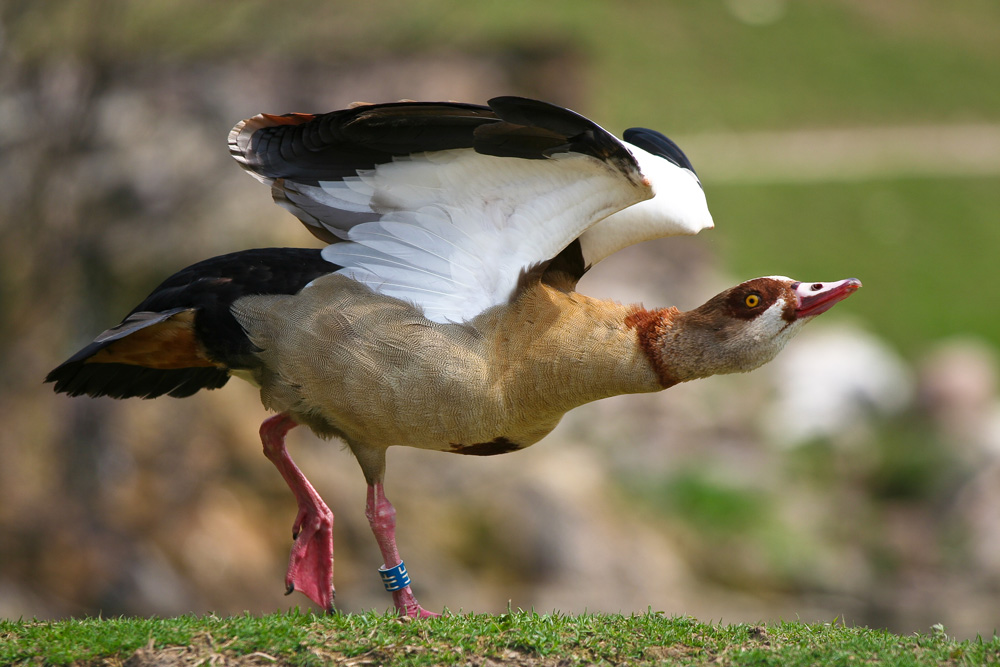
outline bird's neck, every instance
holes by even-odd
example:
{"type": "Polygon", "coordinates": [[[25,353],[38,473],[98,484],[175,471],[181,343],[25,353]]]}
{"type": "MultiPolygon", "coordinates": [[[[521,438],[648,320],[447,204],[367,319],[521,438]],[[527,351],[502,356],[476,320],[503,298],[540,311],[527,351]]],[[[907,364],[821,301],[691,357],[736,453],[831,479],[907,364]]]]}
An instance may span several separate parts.
{"type": "Polygon", "coordinates": [[[575,292],[561,290],[539,283],[536,287],[526,290],[510,309],[487,316],[497,321],[485,322],[485,330],[493,332],[491,368],[496,372],[498,385],[511,388],[511,402],[543,402],[556,411],[564,411],[591,401],[620,394],[656,391],[665,387],[638,339],[636,328],[628,319],[637,307],[591,298],[575,292]]]}
{"type": "Polygon", "coordinates": [[[784,343],[763,346],[752,333],[748,334],[742,330],[728,330],[705,318],[700,309],[680,311],[674,307],[651,310],[635,307],[625,321],[634,330],[640,347],[657,375],[663,388],[679,383],[720,374],[750,371],[771,359],[784,343]]]}

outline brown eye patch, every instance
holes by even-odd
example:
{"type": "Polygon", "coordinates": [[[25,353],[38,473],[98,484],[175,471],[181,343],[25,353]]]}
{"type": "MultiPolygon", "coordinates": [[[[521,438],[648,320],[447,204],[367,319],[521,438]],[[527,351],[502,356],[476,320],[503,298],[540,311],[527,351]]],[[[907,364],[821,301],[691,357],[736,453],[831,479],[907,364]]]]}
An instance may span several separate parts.
{"type": "Polygon", "coordinates": [[[732,289],[725,300],[725,311],[732,317],[742,319],[753,319],[773,305],[786,291],[785,284],[770,278],[758,278],[739,285],[732,289]]]}
{"type": "Polygon", "coordinates": [[[717,295],[698,308],[688,313],[689,322],[693,325],[718,330],[723,329],[725,321],[739,320],[750,321],[765,312],[780,299],[785,299],[785,307],[781,317],[790,322],[795,320],[795,296],[788,287],[789,281],[771,277],[766,277],[750,280],[717,295]]]}

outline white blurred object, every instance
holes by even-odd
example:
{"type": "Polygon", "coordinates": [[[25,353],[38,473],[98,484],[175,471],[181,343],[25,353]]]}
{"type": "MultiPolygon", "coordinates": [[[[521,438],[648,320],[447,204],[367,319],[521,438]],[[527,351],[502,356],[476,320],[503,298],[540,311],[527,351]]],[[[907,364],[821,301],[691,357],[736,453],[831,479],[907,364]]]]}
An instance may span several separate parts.
{"type": "Polygon", "coordinates": [[[816,438],[828,438],[835,442],[842,441],[845,436],[864,429],[873,416],[897,413],[910,404],[914,391],[912,374],[898,354],[876,337],[855,327],[840,325],[806,332],[790,344],[771,366],[776,395],[767,417],[766,428],[773,442],[789,447],[799,445],[816,438]]]}
{"type": "Polygon", "coordinates": [[[967,338],[956,338],[938,345],[920,365],[918,398],[920,407],[932,418],[950,442],[991,458],[1000,457],[1000,400],[997,395],[998,387],[998,359],[995,351],[984,342],[967,338]]]}
{"type": "Polygon", "coordinates": [[[932,419],[949,446],[961,454],[969,476],[957,494],[954,506],[954,516],[962,527],[976,569],[994,583],[1000,581],[1000,513],[996,510],[1000,502],[1000,385],[1000,363],[995,349],[978,339],[956,338],[938,345],[920,365],[918,401],[920,406],[932,419]]]}

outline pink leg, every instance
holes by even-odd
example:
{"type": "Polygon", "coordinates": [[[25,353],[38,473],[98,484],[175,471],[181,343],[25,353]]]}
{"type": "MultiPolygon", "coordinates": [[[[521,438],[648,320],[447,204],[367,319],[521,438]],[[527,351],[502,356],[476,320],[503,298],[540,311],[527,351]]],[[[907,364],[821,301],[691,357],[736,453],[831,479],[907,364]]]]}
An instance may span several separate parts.
{"type": "MultiPolygon", "coordinates": [[[[385,496],[382,483],[380,482],[368,486],[366,513],[382,555],[385,567],[393,567],[401,563],[395,537],[395,509],[385,496]]],[[[425,610],[420,606],[412,592],[411,588],[408,584],[406,587],[392,593],[395,608],[401,615],[411,617],[436,617],[438,614],[425,610]]]]}
{"type": "Polygon", "coordinates": [[[298,512],[293,528],[293,538],[295,542],[291,551],[286,579],[287,594],[299,590],[329,613],[333,611],[335,592],[333,586],[333,514],[288,454],[284,442],[285,434],[297,424],[287,414],[280,414],[266,420],[259,429],[265,455],[275,465],[293,493],[298,503],[298,512]]]}

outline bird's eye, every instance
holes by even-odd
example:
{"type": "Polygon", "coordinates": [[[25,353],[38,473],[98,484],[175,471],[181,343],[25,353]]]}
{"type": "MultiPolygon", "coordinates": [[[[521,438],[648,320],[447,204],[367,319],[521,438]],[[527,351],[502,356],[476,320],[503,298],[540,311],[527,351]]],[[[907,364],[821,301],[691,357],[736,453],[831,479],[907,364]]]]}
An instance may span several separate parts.
{"type": "Polygon", "coordinates": [[[745,305],[749,308],[753,308],[757,307],[760,303],[760,296],[752,293],[746,296],[745,301],[745,305]]]}

